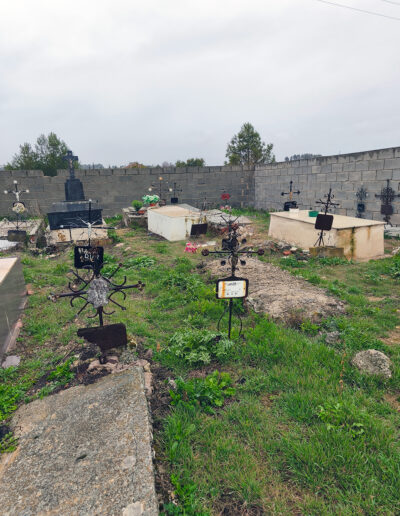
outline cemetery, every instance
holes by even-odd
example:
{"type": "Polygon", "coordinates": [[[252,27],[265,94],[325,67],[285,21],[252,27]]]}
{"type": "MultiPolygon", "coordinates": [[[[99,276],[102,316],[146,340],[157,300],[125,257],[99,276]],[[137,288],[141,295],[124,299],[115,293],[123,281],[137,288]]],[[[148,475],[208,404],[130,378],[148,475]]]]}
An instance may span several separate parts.
{"type": "Polygon", "coordinates": [[[396,197],[400,148],[254,167],[192,167],[160,170],[142,169],[81,172],[73,167],[77,157],[70,152],[65,156],[67,169],[45,179],[38,171],[22,171],[15,185],[12,172],[1,179],[7,192],[1,200],[0,240],[11,244],[0,248],[0,509],[1,514],[84,514],[127,515],[400,514],[399,438],[400,404],[400,241],[395,230],[400,221],[400,199],[396,197]]]}

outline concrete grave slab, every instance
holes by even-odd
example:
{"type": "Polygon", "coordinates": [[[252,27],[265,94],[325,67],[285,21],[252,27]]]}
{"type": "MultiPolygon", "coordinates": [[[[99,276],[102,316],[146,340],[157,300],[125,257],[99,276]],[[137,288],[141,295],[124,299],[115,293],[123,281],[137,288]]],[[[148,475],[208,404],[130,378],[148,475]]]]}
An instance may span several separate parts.
{"type": "Polygon", "coordinates": [[[12,336],[14,327],[18,320],[22,309],[26,301],[26,289],[20,261],[17,257],[12,257],[8,258],[0,258],[0,363],[4,354],[7,350],[12,340],[12,336]]]}
{"type": "Polygon", "coordinates": [[[106,376],[94,384],[87,386],[77,386],[19,408],[12,420],[12,426],[19,441],[18,449],[10,454],[2,454],[0,461],[0,511],[2,516],[71,515],[121,516],[129,514],[151,516],[158,514],[151,449],[152,435],[141,367],[106,376]]]}
{"type": "MultiPolygon", "coordinates": [[[[325,241],[326,245],[344,248],[344,254],[347,259],[366,260],[383,256],[384,252],[384,222],[364,219],[334,214],[332,229],[325,233],[325,241]]],[[[299,246],[304,249],[314,247],[320,232],[314,228],[316,219],[308,216],[308,210],[301,210],[297,212],[281,212],[271,213],[271,220],[269,230],[269,236],[299,246]]]]}

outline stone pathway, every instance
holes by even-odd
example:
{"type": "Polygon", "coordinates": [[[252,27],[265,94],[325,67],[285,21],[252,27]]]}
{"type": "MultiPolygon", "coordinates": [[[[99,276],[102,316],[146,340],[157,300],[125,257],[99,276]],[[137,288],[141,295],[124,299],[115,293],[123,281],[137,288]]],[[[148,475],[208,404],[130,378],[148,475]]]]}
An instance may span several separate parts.
{"type": "Polygon", "coordinates": [[[2,516],[72,515],[87,516],[101,515],[112,516],[158,515],[151,447],[152,433],[141,368],[135,367],[127,371],[106,376],[94,384],[87,386],[77,386],[19,408],[12,420],[12,426],[20,444],[14,453],[1,455],[0,468],[0,512],[2,516]]]}

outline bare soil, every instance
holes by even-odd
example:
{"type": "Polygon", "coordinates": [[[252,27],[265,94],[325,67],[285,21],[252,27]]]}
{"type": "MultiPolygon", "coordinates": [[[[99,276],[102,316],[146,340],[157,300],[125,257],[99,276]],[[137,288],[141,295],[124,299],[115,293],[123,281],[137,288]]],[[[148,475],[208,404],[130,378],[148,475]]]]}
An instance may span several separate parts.
{"type": "MultiPolygon", "coordinates": [[[[238,271],[238,276],[249,278],[249,291],[248,304],[258,313],[265,313],[275,320],[281,321],[292,326],[294,320],[309,320],[313,322],[318,322],[324,318],[345,312],[345,304],[331,295],[323,289],[312,285],[301,278],[298,278],[274,265],[252,258],[246,258],[246,265],[238,271]]],[[[215,277],[227,277],[227,266],[221,266],[220,261],[209,262],[209,269],[215,277]]]]}

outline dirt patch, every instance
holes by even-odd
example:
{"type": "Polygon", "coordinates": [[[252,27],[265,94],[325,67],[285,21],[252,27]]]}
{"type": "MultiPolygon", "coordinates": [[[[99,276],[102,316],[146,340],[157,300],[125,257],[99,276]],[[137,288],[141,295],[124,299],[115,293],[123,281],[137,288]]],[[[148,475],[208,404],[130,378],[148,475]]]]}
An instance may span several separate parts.
{"type": "Polygon", "coordinates": [[[397,326],[395,329],[390,332],[388,337],[380,339],[383,341],[383,342],[389,346],[393,346],[398,345],[400,344],[400,326],[397,326]]]}
{"type": "MultiPolygon", "coordinates": [[[[301,320],[310,320],[317,323],[324,318],[345,312],[344,303],[330,295],[324,290],[309,283],[305,279],[298,278],[274,265],[251,258],[247,258],[245,267],[239,271],[239,276],[243,276],[249,279],[249,291],[248,304],[258,313],[266,313],[274,319],[293,325],[293,318],[301,320]]],[[[214,276],[227,277],[227,268],[220,265],[220,262],[215,260],[208,265],[214,276]]]]}
{"type": "Polygon", "coordinates": [[[398,412],[400,412],[400,397],[399,393],[395,394],[386,393],[384,396],[385,400],[389,403],[389,405],[398,412]]]}

